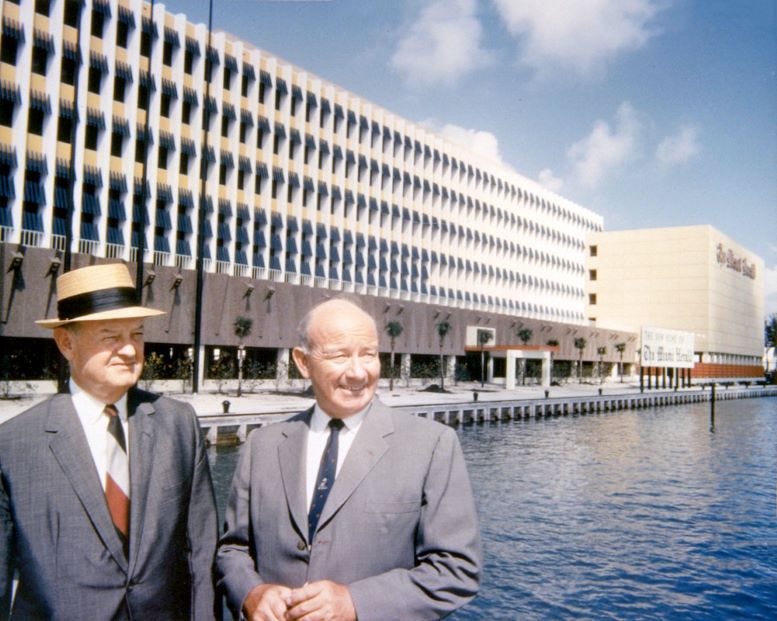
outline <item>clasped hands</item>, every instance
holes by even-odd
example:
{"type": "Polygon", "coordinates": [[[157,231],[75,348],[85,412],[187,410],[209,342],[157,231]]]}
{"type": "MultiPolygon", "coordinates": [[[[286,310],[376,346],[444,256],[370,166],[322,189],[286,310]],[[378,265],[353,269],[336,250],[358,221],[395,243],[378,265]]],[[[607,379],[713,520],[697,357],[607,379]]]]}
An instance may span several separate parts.
{"type": "Polygon", "coordinates": [[[244,603],[243,607],[246,619],[250,621],[356,621],[356,612],[347,586],[326,580],[304,584],[301,588],[293,589],[280,585],[259,585],[251,590],[244,603]]]}

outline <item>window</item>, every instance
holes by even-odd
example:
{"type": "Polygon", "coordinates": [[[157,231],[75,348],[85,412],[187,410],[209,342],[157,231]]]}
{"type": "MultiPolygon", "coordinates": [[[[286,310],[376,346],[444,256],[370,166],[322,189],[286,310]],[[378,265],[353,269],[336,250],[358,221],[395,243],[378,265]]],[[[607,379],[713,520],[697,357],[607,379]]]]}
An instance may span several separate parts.
{"type": "Polygon", "coordinates": [[[146,153],[147,149],[145,140],[140,139],[136,140],[135,159],[136,163],[143,163],[146,158],[146,153]]]}
{"type": "Polygon", "coordinates": [[[44,119],[44,111],[34,108],[29,110],[28,123],[28,133],[39,135],[43,135],[44,119]]]}
{"type": "Polygon", "coordinates": [[[116,43],[117,47],[126,48],[128,47],[129,31],[129,26],[125,21],[121,20],[117,24],[117,28],[116,43]]]}
{"type": "Polygon", "coordinates": [[[160,114],[162,117],[169,118],[170,116],[170,108],[171,100],[170,96],[166,94],[162,94],[160,102],[160,114]]]}
{"type": "Polygon", "coordinates": [[[118,132],[113,132],[111,136],[111,155],[117,157],[122,157],[123,149],[123,143],[124,143],[122,134],[118,132]]]}
{"type": "Polygon", "coordinates": [[[257,141],[256,146],[258,149],[262,149],[265,135],[265,133],[264,129],[260,126],[257,130],[257,141]]]}
{"type": "Polygon", "coordinates": [[[223,73],[223,88],[228,91],[231,87],[232,73],[229,68],[225,67],[223,73]]]}
{"type": "Polygon", "coordinates": [[[184,70],[186,74],[191,75],[193,74],[194,55],[191,50],[187,49],[184,56],[184,70]]]}
{"type": "Polygon", "coordinates": [[[149,90],[147,86],[141,84],[138,89],[138,108],[145,110],[148,110],[149,104],[149,90]]]}
{"type": "Polygon", "coordinates": [[[102,38],[103,34],[105,20],[104,19],[104,14],[100,11],[94,10],[92,11],[91,30],[91,35],[97,38],[102,38]]]}
{"type": "Polygon", "coordinates": [[[73,124],[71,119],[63,116],[60,116],[58,121],[57,138],[58,141],[70,144],[71,142],[72,130],[73,124]]]}
{"type": "Polygon", "coordinates": [[[49,16],[50,0],[35,0],[35,12],[45,16],[49,16]]]}
{"type": "Polygon", "coordinates": [[[100,94],[102,75],[102,71],[97,67],[92,66],[89,70],[88,77],[88,90],[93,93],[100,94]]]}
{"type": "Polygon", "coordinates": [[[588,295],[589,300],[589,304],[592,305],[596,305],[597,303],[597,294],[593,293],[592,293],[588,295]]]}
{"type": "Polygon", "coordinates": [[[598,246],[594,245],[590,246],[590,255],[591,257],[595,257],[598,256],[598,246]]]}
{"type": "Polygon", "coordinates": [[[190,124],[191,110],[191,103],[185,99],[182,104],[182,122],[185,124],[190,124]]]}
{"type": "Polygon", "coordinates": [[[219,168],[219,181],[220,185],[226,185],[227,181],[227,167],[225,164],[221,164],[219,168]]]}
{"type": "Polygon", "coordinates": [[[141,37],[141,55],[146,57],[150,57],[151,47],[151,34],[147,32],[142,32],[141,37]]]}
{"type": "Polygon", "coordinates": [[[165,170],[167,169],[167,165],[169,152],[167,148],[161,145],[158,150],[158,167],[165,170]]]}
{"type": "Polygon", "coordinates": [[[222,120],[221,133],[222,137],[228,138],[229,136],[229,131],[230,121],[228,117],[226,116],[222,116],[222,120]]]}
{"type": "Polygon", "coordinates": [[[264,104],[265,100],[266,92],[266,86],[263,80],[259,83],[258,100],[260,104],[264,104]]]}
{"type": "Polygon", "coordinates": [[[245,144],[246,142],[246,138],[248,125],[244,122],[242,120],[240,124],[239,135],[239,142],[245,144]]]}
{"type": "Polygon", "coordinates": [[[15,65],[17,60],[18,42],[15,37],[4,34],[2,37],[2,45],[0,48],[0,60],[5,63],[15,65]]]}
{"type": "Polygon", "coordinates": [[[173,62],[173,55],[174,47],[171,41],[165,41],[163,48],[163,64],[167,66],[172,66],[173,62]]]}
{"type": "Polygon", "coordinates": [[[239,171],[238,169],[237,181],[237,185],[239,190],[244,190],[245,174],[244,170],[240,169],[239,171]]]}
{"type": "Polygon", "coordinates": [[[283,97],[282,92],[278,89],[276,89],[275,100],[275,109],[280,112],[283,97]]]}
{"type": "Polygon", "coordinates": [[[593,269],[591,270],[589,270],[589,280],[594,281],[598,280],[597,279],[597,270],[593,269]]]}
{"type": "Polygon", "coordinates": [[[255,184],[254,193],[257,194],[261,194],[263,177],[259,174],[258,173],[255,177],[255,184]]]}
{"type": "Polygon", "coordinates": [[[249,78],[247,75],[243,75],[242,78],[241,94],[244,98],[248,96],[249,82],[249,78]]]}
{"type": "Polygon", "coordinates": [[[189,154],[182,151],[180,155],[179,168],[179,174],[184,175],[188,175],[189,163],[189,154]]]}
{"type": "Polygon", "coordinates": [[[113,97],[114,101],[121,102],[123,103],[125,101],[126,87],[126,80],[122,77],[117,75],[114,80],[114,90],[113,97]]]}
{"type": "MultiPolygon", "coordinates": [[[[60,78],[62,83],[74,86],[77,67],[75,62],[73,59],[63,56],[61,66],[61,71],[60,78]]],[[[8,38],[4,37],[4,41],[8,38]]]]}
{"type": "Polygon", "coordinates": [[[80,20],[80,16],[82,0],[66,0],[64,11],[63,21],[65,25],[77,28],[80,20]]]}
{"type": "Polygon", "coordinates": [[[85,130],[85,146],[87,149],[96,150],[98,145],[99,131],[98,127],[91,124],[87,124],[85,130]]]}
{"type": "Polygon", "coordinates": [[[46,75],[47,71],[48,52],[45,48],[34,46],[32,53],[32,64],[31,68],[32,72],[44,76],[46,75]]]}

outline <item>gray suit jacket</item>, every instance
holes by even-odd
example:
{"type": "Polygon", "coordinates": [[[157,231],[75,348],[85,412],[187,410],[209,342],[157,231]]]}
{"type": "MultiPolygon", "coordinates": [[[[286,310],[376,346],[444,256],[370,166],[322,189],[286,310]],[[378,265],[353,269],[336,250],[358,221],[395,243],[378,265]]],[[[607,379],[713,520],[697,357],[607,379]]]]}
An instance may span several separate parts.
{"type": "Polygon", "coordinates": [[[149,619],[214,618],[212,567],[218,533],[215,503],[207,457],[196,417],[191,406],[133,388],[128,395],[131,503],[129,562],[124,555],[121,542],[113,526],[87,441],[69,395],[57,395],[0,425],[0,618],[8,618],[11,583],[15,569],[18,573],[18,585],[11,616],[20,619],[149,619]]]}
{"type": "Polygon", "coordinates": [[[305,447],[312,409],[284,422],[253,431],[243,449],[233,483],[226,514],[226,530],[221,539],[217,556],[217,575],[233,613],[238,613],[248,592],[259,583],[272,583],[295,587],[323,578],[348,585],[360,621],[409,621],[440,618],[471,600],[479,586],[481,551],[475,507],[463,456],[454,430],[441,424],[392,411],[375,399],[364,420],[328,497],[312,544],[307,541],[307,513],[305,487],[305,447]]]}

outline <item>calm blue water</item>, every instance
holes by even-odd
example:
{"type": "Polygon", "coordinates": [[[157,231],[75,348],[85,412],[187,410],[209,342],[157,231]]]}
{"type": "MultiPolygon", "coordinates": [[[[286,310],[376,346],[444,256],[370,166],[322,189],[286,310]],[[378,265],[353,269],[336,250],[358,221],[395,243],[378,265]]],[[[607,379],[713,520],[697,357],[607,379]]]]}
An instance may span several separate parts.
{"type": "MultiPolygon", "coordinates": [[[[534,619],[777,619],[777,399],[752,399],[716,403],[714,432],[710,428],[709,404],[466,427],[459,432],[479,506],[486,561],[482,589],[477,599],[450,618],[460,621],[534,619]]],[[[220,507],[224,505],[237,450],[219,450],[215,458],[214,471],[220,507]]]]}

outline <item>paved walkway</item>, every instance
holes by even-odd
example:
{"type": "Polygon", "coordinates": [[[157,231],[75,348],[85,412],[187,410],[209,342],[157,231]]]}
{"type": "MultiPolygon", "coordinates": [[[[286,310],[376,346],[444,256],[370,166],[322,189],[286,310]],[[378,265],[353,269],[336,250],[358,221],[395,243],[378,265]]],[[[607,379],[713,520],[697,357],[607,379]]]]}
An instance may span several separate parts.
{"type": "MultiPolygon", "coordinates": [[[[379,398],[388,405],[405,406],[472,401],[475,390],[480,401],[535,399],[545,397],[544,390],[541,386],[526,386],[508,390],[496,385],[487,384],[482,389],[478,381],[446,385],[446,393],[425,390],[428,386],[396,386],[392,392],[381,382],[378,392],[379,398]]],[[[301,393],[301,389],[282,393],[265,390],[236,396],[235,389],[221,393],[208,391],[196,395],[173,392],[165,393],[169,396],[190,403],[200,416],[223,413],[223,401],[229,401],[229,413],[276,413],[302,410],[313,403],[312,398],[301,393]]],[[[570,383],[560,386],[553,386],[548,389],[550,397],[559,397],[597,394],[600,387],[605,395],[639,392],[638,384],[613,381],[602,385],[570,383]]],[[[47,398],[50,394],[22,394],[10,399],[0,399],[0,423],[47,398]]]]}

